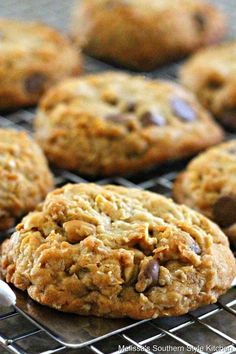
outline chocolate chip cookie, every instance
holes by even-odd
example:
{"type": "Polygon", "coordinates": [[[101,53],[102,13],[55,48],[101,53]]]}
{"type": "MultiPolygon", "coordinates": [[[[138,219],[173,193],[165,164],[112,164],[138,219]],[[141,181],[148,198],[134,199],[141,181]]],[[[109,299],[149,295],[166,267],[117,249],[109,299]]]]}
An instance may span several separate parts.
{"type": "Polygon", "coordinates": [[[174,186],[174,197],[177,202],[183,203],[195,209],[213,220],[220,225],[229,238],[232,243],[236,246],[236,164],[236,140],[232,140],[210,149],[197,157],[191,161],[187,168],[177,179],[174,186]]]}
{"type": "Polygon", "coordinates": [[[185,206],[178,206],[173,201],[155,193],[115,186],[100,186],[93,184],[67,185],[48,194],[44,203],[35,211],[26,216],[17,227],[17,232],[2,245],[1,269],[7,282],[28,293],[30,297],[40,303],[61,311],[87,315],[114,317],[128,317],[140,319],[162,316],[174,316],[183,314],[200,306],[216,302],[218,296],[229,288],[236,273],[235,260],[229,248],[228,241],[222,231],[213,223],[203,216],[185,206]]]}
{"type": "Polygon", "coordinates": [[[183,84],[186,86],[196,94],[203,105],[212,112],[217,119],[225,125],[234,129],[236,129],[236,42],[232,42],[212,47],[201,51],[194,56],[185,64],[183,66],[180,72],[180,78],[183,84]]]}
{"type": "Polygon", "coordinates": [[[81,68],[81,61],[79,51],[72,46],[67,39],[48,26],[37,23],[14,21],[15,20],[0,19],[0,110],[8,109],[37,103],[42,94],[51,86],[63,78],[74,75],[80,72],[81,68]]]}
{"type": "Polygon", "coordinates": [[[108,0],[79,0],[77,5],[73,12],[73,19],[71,29],[72,37],[79,47],[81,44],[85,52],[92,56],[138,70],[152,70],[164,63],[178,59],[194,51],[200,47],[217,41],[225,34],[225,19],[222,13],[212,5],[202,0],[108,0]]]}
{"type": "Polygon", "coordinates": [[[10,130],[0,129],[0,231],[11,227],[16,222],[14,221],[34,208],[46,195],[53,187],[53,179],[48,167],[46,160],[40,148],[26,133],[10,130]]]}
{"type": "Polygon", "coordinates": [[[62,83],[50,90],[41,101],[35,122],[36,138],[51,162],[60,167],[77,170],[83,173],[93,175],[118,175],[141,170],[167,160],[190,155],[222,140],[223,133],[205,110],[201,107],[193,96],[185,91],[179,86],[169,82],[152,80],[117,72],[107,72],[93,75],[89,75],[62,83]]]}

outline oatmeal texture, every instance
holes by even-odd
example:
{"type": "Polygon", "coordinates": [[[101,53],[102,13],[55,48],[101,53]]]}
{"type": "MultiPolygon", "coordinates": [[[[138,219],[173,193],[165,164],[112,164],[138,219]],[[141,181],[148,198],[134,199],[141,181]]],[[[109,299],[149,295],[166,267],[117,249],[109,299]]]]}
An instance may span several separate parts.
{"type": "Polygon", "coordinates": [[[26,133],[5,129],[0,129],[0,230],[4,230],[12,226],[17,218],[21,217],[35,207],[46,195],[53,187],[53,178],[50,172],[45,158],[40,148],[26,133]]]}
{"type": "Polygon", "coordinates": [[[181,315],[200,306],[216,302],[217,298],[229,288],[235,275],[235,260],[229,248],[228,241],[222,231],[213,223],[203,216],[185,206],[178,206],[171,200],[160,195],[145,191],[109,185],[103,186],[92,184],[67,185],[48,194],[47,199],[33,212],[28,214],[17,227],[17,231],[2,246],[1,268],[6,281],[27,292],[31,298],[44,305],[49,306],[61,311],[87,315],[111,317],[130,317],[136,319],[181,315]]]}
{"type": "Polygon", "coordinates": [[[197,95],[200,101],[207,109],[211,111],[218,120],[225,125],[236,130],[236,42],[231,42],[229,43],[223,44],[202,50],[196,54],[184,64],[180,71],[180,79],[185,86],[197,95]]]}
{"type": "Polygon", "coordinates": [[[64,78],[78,74],[81,70],[81,60],[79,50],[74,48],[69,41],[55,30],[45,25],[34,22],[27,22],[4,19],[0,19],[0,79],[1,83],[0,90],[0,109],[2,110],[35,104],[46,90],[53,85],[64,78]]]}
{"type": "Polygon", "coordinates": [[[225,30],[225,16],[210,3],[200,0],[82,0],[78,0],[73,11],[71,30],[72,37],[78,47],[82,46],[85,52],[95,57],[137,70],[145,71],[152,70],[164,63],[178,59],[196,50],[200,47],[216,42],[223,37],[225,30]]]}
{"type": "Polygon", "coordinates": [[[203,153],[191,161],[184,172],[179,175],[175,183],[173,193],[176,201],[187,205],[195,209],[213,220],[222,227],[224,231],[228,236],[231,242],[236,246],[236,213],[235,215],[236,206],[236,139],[214,147],[203,153]]]}
{"type": "Polygon", "coordinates": [[[91,75],[87,75],[78,79],[67,80],[50,90],[41,101],[35,122],[35,137],[50,161],[58,167],[75,170],[91,175],[118,175],[125,174],[151,167],[161,162],[190,155],[221,141],[223,137],[223,132],[204,109],[200,106],[192,94],[187,92],[179,86],[171,82],[146,79],[140,76],[134,76],[118,72],[108,72],[91,75]]]}

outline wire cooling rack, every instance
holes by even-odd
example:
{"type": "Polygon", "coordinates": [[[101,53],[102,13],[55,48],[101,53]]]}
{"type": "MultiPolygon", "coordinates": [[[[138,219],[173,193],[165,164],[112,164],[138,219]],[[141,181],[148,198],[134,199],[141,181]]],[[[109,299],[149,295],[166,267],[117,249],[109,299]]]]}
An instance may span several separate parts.
{"type": "MultiPolygon", "coordinates": [[[[91,345],[78,349],[69,349],[50,337],[48,332],[36,326],[14,309],[0,308],[0,353],[5,354],[5,350],[15,353],[27,354],[78,353],[88,354],[93,353],[135,353],[139,351],[146,353],[231,353],[236,352],[236,288],[232,288],[229,292],[220,299],[217,304],[195,311],[185,316],[177,318],[158,319],[139,323],[133,328],[128,329],[99,341],[99,332],[97,336],[97,341],[91,345]]],[[[163,165],[157,169],[142,174],[125,177],[108,178],[96,180],[96,183],[103,184],[111,183],[128,187],[144,188],[144,189],[170,196],[173,182],[177,174],[186,165],[185,160],[175,163],[163,165]]],[[[35,113],[35,109],[27,109],[0,116],[0,127],[23,129],[31,133],[32,123],[35,113]]],[[[75,173],[64,170],[54,170],[57,187],[67,183],[76,183],[89,181],[75,173]]],[[[98,62],[88,59],[88,65],[98,68],[98,62]]],[[[1,238],[11,234],[13,230],[9,230],[5,233],[0,233],[1,238]]],[[[99,68],[104,65],[99,62],[99,68]]],[[[169,71],[168,76],[172,76],[169,71]]],[[[229,139],[233,136],[229,134],[229,139]]],[[[173,66],[170,71],[173,72],[173,66]]]]}
{"type": "MultiPolygon", "coordinates": [[[[150,354],[155,353],[236,353],[236,288],[232,287],[227,294],[221,297],[217,303],[198,310],[177,318],[164,318],[138,322],[135,327],[127,329],[106,338],[100,339],[100,329],[94,328],[97,341],[82,348],[72,349],[61,344],[50,336],[48,332],[29,321],[26,317],[13,308],[6,308],[0,307],[0,354],[14,353],[27,354],[51,354],[55,353],[66,354],[74,353],[79,354],[89,354],[134,353],[141,352],[150,354]]],[[[21,0],[0,0],[0,16],[42,20],[56,27],[63,29],[67,27],[68,17],[72,0],[21,0]]],[[[142,174],[94,180],[97,184],[105,184],[110,183],[123,186],[140,188],[170,196],[173,182],[178,172],[184,168],[187,161],[181,161],[162,165],[156,169],[142,174]]],[[[19,110],[8,115],[0,113],[0,127],[13,128],[26,130],[31,134],[35,108],[19,110]]],[[[61,186],[67,183],[76,183],[90,181],[83,176],[64,170],[53,170],[57,186],[61,186]]],[[[236,35],[235,6],[235,0],[211,0],[228,12],[232,38],[236,35]]],[[[151,76],[175,80],[178,64],[174,64],[149,74],[151,76]]],[[[115,69],[110,66],[94,59],[86,58],[85,64],[87,72],[94,72],[115,69]]],[[[13,233],[13,229],[0,234],[0,240],[13,233]]],[[[232,138],[236,136],[228,133],[227,138],[232,138]]]]}

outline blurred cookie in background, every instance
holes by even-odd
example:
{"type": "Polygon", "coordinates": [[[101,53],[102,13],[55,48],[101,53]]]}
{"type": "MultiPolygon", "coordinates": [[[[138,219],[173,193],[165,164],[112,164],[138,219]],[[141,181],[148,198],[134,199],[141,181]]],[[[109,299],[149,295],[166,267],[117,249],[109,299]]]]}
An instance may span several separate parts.
{"type": "Polygon", "coordinates": [[[223,37],[226,28],[224,15],[213,5],[207,2],[198,0],[102,0],[82,0],[77,2],[73,14],[71,29],[71,33],[75,43],[80,47],[81,43],[85,52],[92,56],[136,70],[147,71],[152,70],[161,65],[183,57],[203,46],[216,42],[223,37]]]}
{"type": "Polygon", "coordinates": [[[58,167],[74,170],[90,175],[122,175],[144,170],[162,162],[191,155],[219,142],[223,139],[223,133],[220,127],[214,122],[209,114],[197,101],[193,95],[185,90],[179,85],[166,81],[148,79],[141,76],[134,76],[119,72],[104,72],[96,74],[83,76],[77,79],[68,80],[51,89],[43,98],[40,103],[35,122],[35,135],[38,142],[51,162],[58,167]]]}
{"type": "Polygon", "coordinates": [[[49,191],[53,189],[53,178],[49,170],[47,162],[40,148],[26,133],[8,129],[0,129],[0,230],[4,230],[11,227],[18,218],[35,208],[37,204],[41,202],[49,191]]]}
{"type": "Polygon", "coordinates": [[[221,226],[221,227],[228,236],[232,244],[236,245],[236,158],[236,140],[232,140],[212,148],[201,154],[190,162],[186,170],[180,174],[175,183],[173,192],[174,198],[177,202],[185,204],[207,216],[221,226]]]}
{"type": "Polygon", "coordinates": [[[73,47],[69,40],[55,30],[45,25],[38,23],[4,19],[0,19],[0,109],[3,110],[30,105],[37,103],[42,94],[50,87],[65,77],[69,77],[78,74],[81,70],[81,60],[79,50],[73,47]]]}
{"type": "Polygon", "coordinates": [[[202,104],[214,114],[217,119],[225,125],[236,130],[236,42],[231,42],[205,49],[196,54],[184,64],[180,71],[180,79],[183,84],[197,95],[202,104]]]}

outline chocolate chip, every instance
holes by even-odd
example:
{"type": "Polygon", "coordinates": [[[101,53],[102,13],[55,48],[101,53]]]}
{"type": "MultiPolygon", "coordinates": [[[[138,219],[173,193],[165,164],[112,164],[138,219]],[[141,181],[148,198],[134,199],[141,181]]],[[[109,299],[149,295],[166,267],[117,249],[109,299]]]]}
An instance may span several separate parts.
{"type": "Polygon", "coordinates": [[[106,103],[112,106],[116,106],[118,103],[118,99],[116,97],[112,96],[113,97],[105,97],[104,100],[106,103]]]}
{"type": "Polygon", "coordinates": [[[24,83],[26,91],[31,94],[42,94],[45,88],[45,84],[47,80],[46,76],[44,74],[40,73],[34,73],[25,79],[25,83],[24,83]]]}
{"type": "Polygon", "coordinates": [[[144,113],[143,113],[141,117],[141,121],[143,126],[146,127],[154,125],[159,126],[164,126],[166,123],[166,121],[164,117],[157,113],[152,112],[148,111],[144,113]]]}
{"type": "Polygon", "coordinates": [[[130,112],[131,113],[135,111],[136,107],[136,103],[134,102],[128,102],[125,108],[126,112],[130,112]]]}
{"type": "Polygon", "coordinates": [[[105,119],[114,123],[122,124],[123,123],[128,121],[128,119],[125,115],[117,113],[117,114],[115,113],[113,114],[107,114],[109,115],[105,116],[105,119]]]}
{"type": "Polygon", "coordinates": [[[184,121],[191,122],[196,120],[196,113],[189,103],[180,98],[176,98],[178,97],[171,99],[171,105],[173,113],[184,121]]]}
{"type": "Polygon", "coordinates": [[[199,32],[203,32],[206,28],[206,24],[207,24],[206,18],[204,14],[198,12],[194,14],[194,20],[197,26],[197,28],[199,32]]]}
{"type": "Polygon", "coordinates": [[[158,285],[159,273],[159,265],[158,261],[153,259],[148,262],[145,268],[143,273],[146,278],[150,280],[150,285],[148,286],[153,286],[158,285]]]}
{"type": "Polygon", "coordinates": [[[228,126],[236,129],[236,106],[234,107],[225,107],[220,115],[220,119],[222,122],[224,124],[228,126]]]}
{"type": "Polygon", "coordinates": [[[228,195],[220,197],[213,206],[213,213],[214,221],[219,224],[222,228],[228,227],[235,223],[236,223],[236,196],[234,195],[228,195]]]}
{"type": "Polygon", "coordinates": [[[192,239],[192,241],[190,247],[191,250],[198,255],[201,254],[201,249],[196,241],[192,239]]]}
{"type": "Polygon", "coordinates": [[[221,88],[222,87],[224,82],[222,82],[224,81],[218,78],[213,78],[211,79],[207,82],[207,87],[212,90],[216,90],[221,88]]]}

